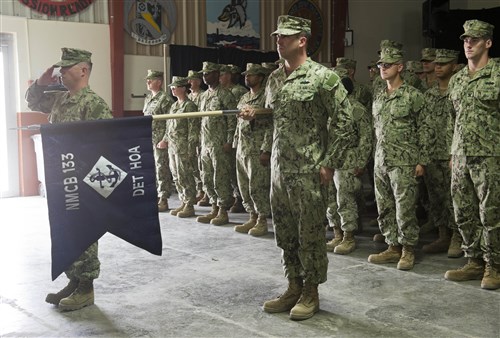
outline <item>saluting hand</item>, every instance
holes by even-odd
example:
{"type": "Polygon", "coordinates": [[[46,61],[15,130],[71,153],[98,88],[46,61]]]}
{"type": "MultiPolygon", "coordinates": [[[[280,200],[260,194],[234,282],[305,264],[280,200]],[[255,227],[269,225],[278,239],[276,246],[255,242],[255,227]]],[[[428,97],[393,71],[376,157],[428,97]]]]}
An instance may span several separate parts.
{"type": "Polygon", "coordinates": [[[53,73],[55,67],[51,66],[53,67],[48,68],[37,80],[37,84],[41,86],[47,86],[49,85],[58,83],[58,76],[54,76],[53,73]]]}

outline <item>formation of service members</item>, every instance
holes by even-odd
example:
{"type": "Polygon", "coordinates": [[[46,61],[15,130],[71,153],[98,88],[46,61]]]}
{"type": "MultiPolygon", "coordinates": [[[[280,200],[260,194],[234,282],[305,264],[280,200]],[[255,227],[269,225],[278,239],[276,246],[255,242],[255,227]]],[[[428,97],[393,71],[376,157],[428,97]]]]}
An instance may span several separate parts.
{"type": "Polygon", "coordinates": [[[355,239],[362,200],[361,177],[372,166],[380,232],[378,237],[389,246],[386,251],[368,256],[368,261],[375,264],[396,263],[399,270],[411,270],[415,263],[415,252],[420,232],[416,210],[422,193],[421,186],[424,181],[428,196],[428,220],[439,231],[437,240],[422,247],[423,253],[446,253],[451,258],[466,256],[470,260],[463,268],[446,272],[445,278],[454,281],[481,279],[481,288],[500,289],[500,259],[498,193],[499,139],[499,98],[498,61],[488,59],[488,49],[491,44],[492,25],[477,20],[467,21],[462,39],[469,64],[461,69],[458,64],[459,51],[423,48],[421,60],[404,62],[402,44],[387,39],[381,42],[378,60],[369,65],[371,88],[355,82],[356,60],[339,57],[333,70],[321,67],[299,53],[308,40],[308,20],[281,15],[275,35],[281,60],[274,63],[248,64],[244,73],[247,89],[236,91],[231,79],[233,66],[204,62],[201,74],[209,89],[197,98],[198,111],[239,108],[242,112],[236,121],[229,116],[216,119],[203,117],[200,147],[203,187],[212,209],[209,214],[197,217],[199,222],[223,225],[229,222],[227,210],[232,206],[230,146],[235,149],[238,188],[244,209],[249,215],[248,221],[234,227],[235,231],[260,236],[268,232],[267,218],[271,215],[277,244],[283,250],[282,259],[289,288],[279,297],[264,303],[263,309],[269,313],[287,311],[294,320],[310,318],[319,308],[318,285],[326,281],[327,250],[339,254],[350,254],[356,247],[355,239]],[[334,230],[334,238],[325,245],[325,231],[322,221],[325,217],[334,230]],[[272,115],[255,115],[254,110],[263,107],[274,109],[272,115]],[[470,107],[481,107],[481,114],[469,114],[470,107]],[[330,173],[334,184],[327,184],[330,173]],[[317,131],[318,123],[327,127],[317,131]]]}
{"type": "MultiPolygon", "coordinates": [[[[356,60],[338,57],[335,69],[329,69],[311,60],[306,51],[311,32],[311,20],[285,15],[279,17],[275,36],[280,60],[274,63],[247,64],[244,73],[246,88],[236,84],[241,70],[234,66],[204,62],[201,71],[190,70],[185,77],[174,76],[169,86],[175,101],[162,90],[164,73],[150,69],[146,77],[149,93],[144,104],[144,115],[229,110],[240,109],[240,114],[153,122],[153,145],[157,167],[158,211],[167,211],[172,178],[182,205],[170,211],[171,215],[183,218],[196,216],[195,205],[211,207],[210,213],[196,217],[197,222],[221,226],[229,223],[228,211],[240,201],[249,218],[247,222],[233,227],[235,231],[261,237],[268,233],[268,218],[271,217],[288,287],[282,295],[264,303],[263,310],[270,313],[289,312],[291,320],[310,319],[319,309],[318,285],[327,281],[328,251],[349,255],[356,247],[354,235],[358,227],[362,175],[372,169],[378,216],[379,236],[388,246],[386,250],[368,257],[373,264],[396,263],[399,270],[411,270],[415,263],[415,253],[420,231],[416,215],[420,178],[426,183],[429,201],[429,219],[439,232],[437,240],[422,247],[424,253],[446,253],[451,258],[466,256],[469,260],[463,268],[446,271],[445,279],[455,281],[480,279],[482,289],[500,289],[500,61],[488,57],[494,25],[476,20],[466,21],[461,37],[468,64],[461,68],[457,65],[459,51],[423,48],[421,61],[408,61],[405,70],[402,44],[387,39],[381,42],[378,60],[369,65],[371,88],[355,82],[356,60]],[[327,244],[324,219],[333,227],[334,237],[327,244]],[[261,108],[272,108],[272,114],[255,114],[261,108]],[[202,81],[208,88],[205,92],[201,88],[202,81]]],[[[89,51],[64,48],[61,61],[50,68],[29,88],[26,96],[30,108],[49,113],[51,123],[86,119],[111,118],[109,107],[85,84],[75,84],[79,71],[87,82],[91,67],[89,51]],[[62,80],[69,92],[54,94],[43,90],[51,83],[53,67],[61,67],[62,80]]],[[[94,303],[92,281],[100,275],[95,242],[66,273],[71,282],[60,292],[48,295],[46,301],[67,310],[74,310],[94,303]]]]}

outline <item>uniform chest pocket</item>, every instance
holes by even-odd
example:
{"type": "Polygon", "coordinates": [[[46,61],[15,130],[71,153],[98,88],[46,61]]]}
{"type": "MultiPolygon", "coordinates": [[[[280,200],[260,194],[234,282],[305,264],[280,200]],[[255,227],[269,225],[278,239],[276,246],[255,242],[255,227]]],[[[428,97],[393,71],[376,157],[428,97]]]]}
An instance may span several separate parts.
{"type": "Polygon", "coordinates": [[[500,92],[500,83],[496,83],[492,80],[485,83],[483,83],[475,88],[474,97],[484,101],[494,101],[498,100],[500,92]]]}
{"type": "Polygon", "coordinates": [[[410,115],[411,106],[410,102],[399,102],[391,105],[390,112],[391,116],[394,118],[404,118],[410,115]]]}
{"type": "Polygon", "coordinates": [[[304,102],[313,101],[316,91],[313,84],[309,82],[305,83],[301,83],[296,80],[294,83],[286,85],[283,89],[283,99],[293,101],[300,102],[304,102]]]}

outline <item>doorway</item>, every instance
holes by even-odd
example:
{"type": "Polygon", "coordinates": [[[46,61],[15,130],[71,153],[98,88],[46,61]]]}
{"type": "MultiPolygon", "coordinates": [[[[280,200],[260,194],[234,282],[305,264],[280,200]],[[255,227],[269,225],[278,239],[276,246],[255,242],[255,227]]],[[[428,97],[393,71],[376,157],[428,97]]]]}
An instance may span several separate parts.
{"type": "Polygon", "coordinates": [[[0,198],[6,197],[19,196],[19,190],[18,151],[16,124],[15,85],[15,74],[14,70],[17,68],[14,57],[14,34],[0,33],[0,198]]]}

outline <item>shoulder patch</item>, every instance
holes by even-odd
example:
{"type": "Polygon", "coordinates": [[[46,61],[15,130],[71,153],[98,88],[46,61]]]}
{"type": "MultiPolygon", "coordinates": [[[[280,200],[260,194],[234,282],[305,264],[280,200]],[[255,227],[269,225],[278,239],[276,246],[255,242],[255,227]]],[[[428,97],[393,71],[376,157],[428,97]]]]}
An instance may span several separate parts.
{"type": "Polygon", "coordinates": [[[329,77],[327,78],[323,84],[323,87],[328,91],[330,91],[337,86],[340,79],[339,79],[338,75],[333,72],[331,72],[329,77]]]}

